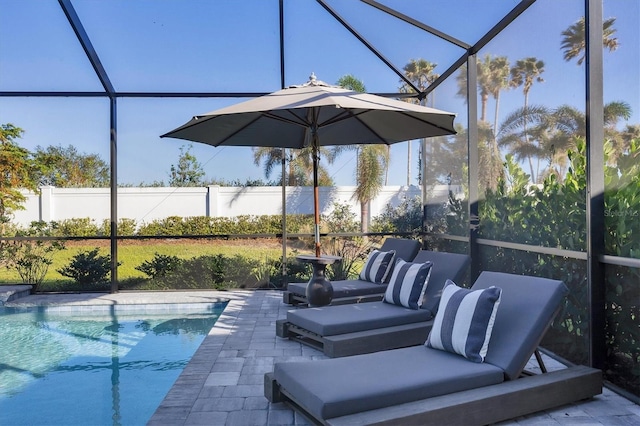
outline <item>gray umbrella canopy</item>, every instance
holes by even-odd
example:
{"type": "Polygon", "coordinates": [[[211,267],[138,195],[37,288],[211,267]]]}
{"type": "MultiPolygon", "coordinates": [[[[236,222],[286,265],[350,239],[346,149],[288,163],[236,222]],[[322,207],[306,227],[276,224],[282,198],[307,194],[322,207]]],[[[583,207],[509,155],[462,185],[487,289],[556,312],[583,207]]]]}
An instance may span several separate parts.
{"type": "Polygon", "coordinates": [[[175,138],[204,143],[214,146],[256,146],[300,149],[311,146],[314,153],[314,209],[316,220],[316,256],[320,256],[317,168],[319,146],[330,146],[364,144],[388,144],[421,138],[455,134],[453,123],[455,114],[397,100],[348,90],[321,82],[312,74],[310,81],[302,85],[287,88],[250,100],[194,117],[187,123],[161,136],[175,138]]]}

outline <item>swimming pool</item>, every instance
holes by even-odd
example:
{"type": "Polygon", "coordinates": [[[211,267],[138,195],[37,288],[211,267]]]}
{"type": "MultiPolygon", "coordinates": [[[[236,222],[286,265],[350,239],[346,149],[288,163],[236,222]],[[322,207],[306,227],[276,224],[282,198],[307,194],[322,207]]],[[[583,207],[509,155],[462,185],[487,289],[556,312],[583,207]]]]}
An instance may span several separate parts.
{"type": "Polygon", "coordinates": [[[85,309],[73,312],[56,309],[32,308],[28,309],[0,308],[0,425],[145,425],[224,309],[226,303],[205,304],[181,305],[158,311],[137,308],[132,305],[126,309],[85,309]]]}

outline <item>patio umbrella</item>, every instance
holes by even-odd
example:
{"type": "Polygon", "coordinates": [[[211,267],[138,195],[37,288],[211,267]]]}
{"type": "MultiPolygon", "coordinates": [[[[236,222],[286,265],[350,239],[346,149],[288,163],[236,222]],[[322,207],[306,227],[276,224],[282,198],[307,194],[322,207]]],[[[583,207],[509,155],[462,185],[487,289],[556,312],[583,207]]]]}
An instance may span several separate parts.
{"type": "Polygon", "coordinates": [[[293,86],[250,100],[194,117],[187,123],[161,136],[204,143],[214,146],[253,146],[301,149],[311,146],[313,154],[313,172],[316,257],[320,256],[318,177],[319,146],[329,146],[363,144],[388,144],[421,138],[454,134],[453,122],[455,114],[384,97],[348,90],[321,82],[312,74],[309,81],[303,85],[293,86]]]}

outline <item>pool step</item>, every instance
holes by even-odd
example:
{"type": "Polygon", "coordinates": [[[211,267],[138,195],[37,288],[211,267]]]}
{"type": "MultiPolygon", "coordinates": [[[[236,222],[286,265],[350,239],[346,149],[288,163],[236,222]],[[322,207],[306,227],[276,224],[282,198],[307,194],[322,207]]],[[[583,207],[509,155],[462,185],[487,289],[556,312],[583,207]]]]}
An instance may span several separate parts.
{"type": "Polygon", "coordinates": [[[30,295],[32,286],[30,285],[8,285],[6,286],[0,286],[0,306],[1,306],[10,301],[23,297],[30,295]]]}

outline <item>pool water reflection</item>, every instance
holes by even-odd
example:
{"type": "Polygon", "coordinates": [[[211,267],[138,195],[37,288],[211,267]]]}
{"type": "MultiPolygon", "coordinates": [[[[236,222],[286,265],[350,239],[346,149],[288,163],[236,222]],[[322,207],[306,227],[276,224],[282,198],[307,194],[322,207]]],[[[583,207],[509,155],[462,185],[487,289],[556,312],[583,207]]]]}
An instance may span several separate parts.
{"type": "Polygon", "coordinates": [[[40,309],[24,310],[0,309],[0,425],[145,425],[207,334],[225,307],[225,303],[205,304],[198,311],[191,307],[183,311],[153,314],[130,311],[67,313],[40,309]]]}

